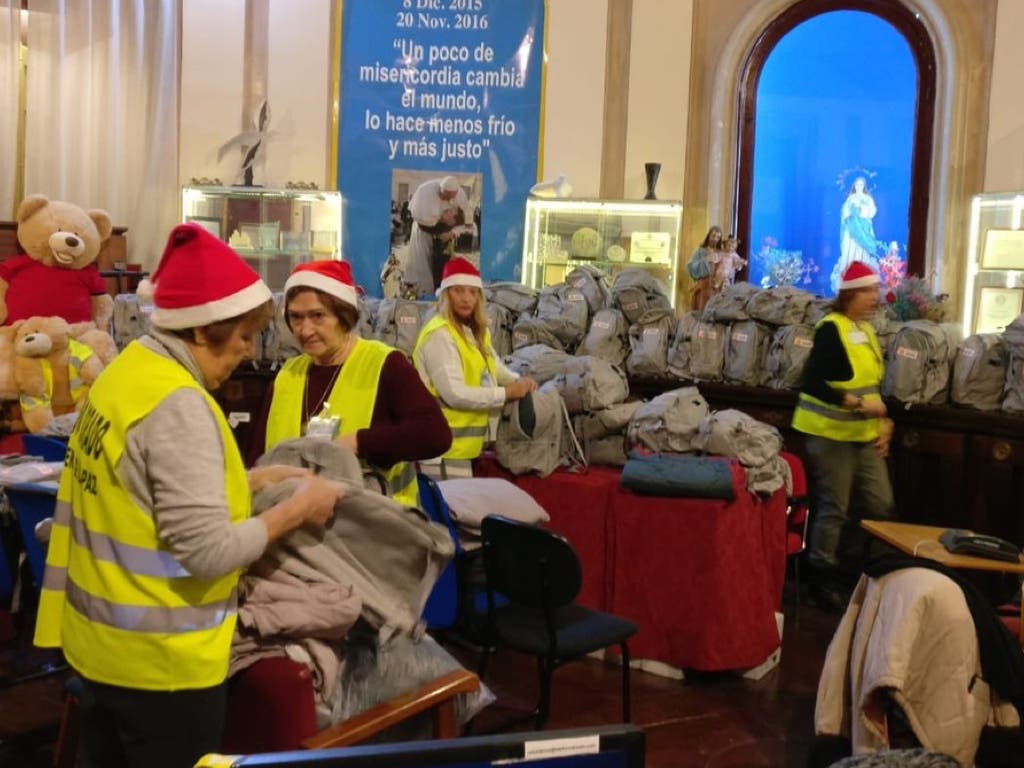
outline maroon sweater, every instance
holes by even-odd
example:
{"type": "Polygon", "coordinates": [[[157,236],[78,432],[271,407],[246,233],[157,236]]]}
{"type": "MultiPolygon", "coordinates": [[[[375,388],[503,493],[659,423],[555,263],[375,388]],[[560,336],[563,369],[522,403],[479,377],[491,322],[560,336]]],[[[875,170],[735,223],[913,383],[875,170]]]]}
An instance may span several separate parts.
{"type": "MultiPolygon", "coordinates": [[[[400,351],[389,353],[382,368],[370,427],[357,431],[360,458],[373,466],[388,468],[397,462],[434,458],[446,452],[452,443],[451,431],[436,399],[425,387],[417,372],[400,351]]],[[[303,404],[302,424],[308,420],[307,407],[323,401],[328,386],[332,384],[338,366],[321,366],[313,364],[309,367],[307,396],[303,404]]],[[[246,457],[246,465],[250,467],[263,452],[267,422],[273,391],[270,386],[253,427],[246,457]]]]}

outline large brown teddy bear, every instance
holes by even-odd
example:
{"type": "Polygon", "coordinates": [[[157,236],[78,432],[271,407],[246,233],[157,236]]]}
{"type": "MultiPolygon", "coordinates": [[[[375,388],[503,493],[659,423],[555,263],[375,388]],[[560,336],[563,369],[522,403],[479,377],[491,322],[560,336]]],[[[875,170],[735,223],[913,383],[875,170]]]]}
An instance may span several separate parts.
{"type": "Polygon", "coordinates": [[[25,253],[0,261],[0,324],[8,324],[35,316],[58,316],[72,325],[72,336],[90,345],[106,365],[117,353],[116,345],[108,332],[114,304],[107,293],[95,262],[103,243],[113,231],[110,216],[103,210],[84,210],[71,203],[49,200],[45,195],[35,194],[25,198],[17,210],[18,241],[25,253]]]}
{"type": "Polygon", "coordinates": [[[18,389],[23,420],[29,432],[41,432],[56,416],[80,410],[89,387],[105,366],[91,348],[72,338],[70,325],[60,317],[33,317],[14,323],[14,380],[18,389]]]}

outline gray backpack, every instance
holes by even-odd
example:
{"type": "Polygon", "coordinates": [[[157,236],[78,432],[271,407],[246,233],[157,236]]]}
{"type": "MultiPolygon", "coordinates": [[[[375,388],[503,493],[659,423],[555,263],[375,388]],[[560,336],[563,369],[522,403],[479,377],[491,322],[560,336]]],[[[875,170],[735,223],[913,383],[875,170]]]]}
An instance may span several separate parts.
{"type": "Polygon", "coordinates": [[[505,404],[500,418],[495,443],[495,452],[498,463],[516,475],[534,472],[544,478],[563,464],[584,463],[582,452],[571,428],[562,398],[556,390],[533,392],[524,399],[505,404]]]}
{"type": "Polygon", "coordinates": [[[494,282],[484,286],[484,294],[488,302],[501,305],[508,309],[515,318],[522,314],[533,312],[537,304],[537,290],[517,282],[494,282]]]}
{"type": "Polygon", "coordinates": [[[1012,347],[1010,349],[1004,388],[1004,397],[1001,407],[1002,411],[1018,413],[1024,412],[1024,347],[1012,347]]]}
{"type": "Polygon", "coordinates": [[[814,297],[809,292],[790,286],[778,286],[757,291],[752,294],[746,305],[746,311],[750,318],[780,326],[792,325],[802,323],[808,305],[814,297]]]}
{"type": "Polygon", "coordinates": [[[629,389],[626,374],[622,369],[599,357],[581,356],[566,359],[562,370],[544,384],[543,388],[553,388],[559,391],[570,414],[603,409],[622,402],[628,397],[629,389]]]}
{"type": "Polygon", "coordinates": [[[377,312],[381,299],[373,297],[358,297],[359,317],[357,323],[357,328],[359,335],[363,338],[372,338],[375,325],[377,312]]]}
{"type": "Polygon", "coordinates": [[[1009,352],[1002,407],[1003,411],[1019,413],[1024,411],[1024,315],[1018,317],[1007,326],[1003,333],[1003,340],[1009,352]]]}
{"type": "Polygon", "coordinates": [[[426,321],[436,310],[433,302],[383,298],[378,307],[375,326],[375,338],[403,352],[407,357],[411,357],[421,329],[426,321]]]}
{"type": "Polygon", "coordinates": [[[589,412],[576,416],[574,420],[574,425],[577,436],[583,444],[612,435],[624,435],[630,422],[643,402],[638,400],[616,404],[604,409],[589,412]]]}
{"type": "Polygon", "coordinates": [[[564,282],[567,287],[577,290],[584,295],[591,315],[610,306],[612,302],[611,293],[608,283],[608,275],[603,271],[589,264],[583,264],[572,270],[566,277],[564,282]]]}
{"type": "Polygon", "coordinates": [[[981,410],[1000,410],[1007,373],[1008,355],[1007,347],[999,333],[973,334],[958,345],[954,361],[950,397],[953,403],[981,410]]]}
{"type": "Polygon", "coordinates": [[[833,311],[834,305],[834,300],[822,297],[815,297],[807,305],[805,314],[802,322],[815,327],[820,320],[833,311]]]}
{"type": "Polygon", "coordinates": [[[700,422],[698,432],[693,443],[694,447],[703,452],[737,459],[743,466],[750,467],[762,466],[779,453],[784,445],[779,429],[759,421],[739,410],[729,409],[714,412],[700,422]]]}
{"type": "Polygon", "coordinates": [[[734,323],[727,334],[722,371],[724,379],[729,383],[753,386],[760,384],[764,375],[765,361],[772,334],[769,326],[753,320],[749,320],[734,323]]]}
{"type": "Polygon", "coordinates": [[[721,324],[702,321],[695,326],[691,345],[690,364],[690,377],[695,380],[718,381],[722,379],[726,340],[728,326],[721,324]]]}
{"type": "Polygon", "coordinates": [[[947,333],[939,324],[925,320],[913,320],[901,327],[885,354],[885,371],[881,389],[884,396],[894,398],[905,404],[941,404],[946,402],[949,390],[952,354],[947,333]]]}
{"type": "Polygon", "coordinates": [[[287,360],[301,353],[301,348],[289,329],[285,320],[283,308],[283,292],[275,292],[273,296],[275,307],[273,319],[264,331],[262,337],[262,360],[275,368],[287,360]]]}
{"type": "Polygon", "coordinates": [[[671,309],[671,304],[665,288],[650,272],[642,268],[629,268],[618,272],[615,276],[612,288],[613,304],[621,310],[630,324],[634,324],[647,309],[671,309]]]}
{"type": "Polygon", "coordinates": [[[538,344],[547,346],[553,349],[564,350],[564,345],[561,340],[554,335],[545,322],[529,315],[524,314],[517,318],[512,328],[511,342],[513,350],[517,350],[538,344]]]}
{"type": "Polygon", "coordinates": [[[153,308],[142,306],[137,294],[118,294],[114,300],[112,320],[112,335],[118,349],[123,350],[132,340],[136,339],[149,332],[150,327],[149,314],[153,308]]]}
{"type": "Polygon", "coordinates": [[[726,287],[719,293],[711,297],[704,309],[703,319],[707,321],[720,322],[733,322],[750,319],[746,307],[753,295],[760,290],[749,282],[741,282],[726,287]]]}
{"type": "Polygon", "coordinates": [[[664,377],[667,372],[668,347],[675,331],[676,319],[671,310],[661,309],[654,309],[646,311],[629,329],[629,337],[630,353],[626,361],[626,369],[630,375],[640,377],[664,377]]]}
{"type": "Polygon", "coordinates": [[[701,422],[709,413],[708,405],[696,387],[691,386],[668,391],[641,405],[634,413],[627,430],[628,445],[641,446],[650,450],[683,453],[693,450],[693,442],[701,422]]]}
{"type": "Polygon", "coordinates": [[[511,312],[505,307],[495,303],[486,303],[486,315],[493,349],[498,357],[503,358],[513,352],[512,341],[512,329],[513,325],[511,312]]]}
{"type": "Polygon", "coordinates": [[[766,386],[776,389],[795,389],[800,386],[804,369],[814,343],[814,328],[806,323],[779,327],[771,339],[765,361],[763,382],[766,386]]]}
{"type": "Polygon", "coordinates": [[[581,291],[566,285],[547,287],[541,290],[534,315],[562,344],[566,350],[573,350],[585,335],[589,319],[589,307],[585,296],[581,291]]]}
{"type": "Polygon", "coordinates": [[[576,355],[590,355],[602,358],[616,365],[622,365],[629,353],[628,324],[622,312],[612,307],[596,311],[591,321],[587,333],[576,351],[576,355]]]}
{"type": "Polygon", "coordinates": [[[530,377],[539,384],[543,384],[563,371],[572,356],[565,352],[540,344],[536,344],[517,349],[505,361],[510,370],[522,376],[530,377]]]}
{"type": "Polygon", "coordinates": [[[675,334],[671,340],[667,356],[667,370],[670,375],[679,378],[685,379],[691,377],[691,358],[694,334],[700,321],[700,312],[693,310],[682,315],[677,321],[675,334]]]}
{"type": "Polygon", "coordinates": [[[574,419],[574,430],[579,440],[588,464],[615,466],[624,466],[627,459],[626,446],[626,432],[630,419],[641,404],[640,400],[615,405],[609,408],[580,415],[574,419]]]}

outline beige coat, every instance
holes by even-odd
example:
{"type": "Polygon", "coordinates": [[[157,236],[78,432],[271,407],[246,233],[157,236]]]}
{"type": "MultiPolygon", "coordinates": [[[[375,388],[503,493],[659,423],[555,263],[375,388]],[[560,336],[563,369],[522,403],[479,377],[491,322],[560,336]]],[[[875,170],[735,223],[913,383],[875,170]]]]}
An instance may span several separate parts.
{"type": "Polygon", "coordinates": [[[815,722],[816,734],[849,735],[855,755],[888,749],[884,699],[887,692],[900,705],[921,744],[927,749],[948,754],[967,767],[973,764],[982,728],[989,722],[1003,726],[1016,726],[1019,721],[1013,706],[999,700],[982,679],[976,630],[961,589],[948,577],[929,569],[913,568],[891,572],[875,580],[862,576],[827,651],[817,695],[815,722]]]}

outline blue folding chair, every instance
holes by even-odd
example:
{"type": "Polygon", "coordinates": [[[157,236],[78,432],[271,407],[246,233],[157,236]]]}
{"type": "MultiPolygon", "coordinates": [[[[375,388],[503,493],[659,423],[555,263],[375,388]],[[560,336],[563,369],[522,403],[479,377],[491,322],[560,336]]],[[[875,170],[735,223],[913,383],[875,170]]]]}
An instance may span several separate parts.
{"type": "Polygon", "coordinates": [[[7,486],[5,492],[13,508],[34,584],[37,590],[41,588],[45,566],[46,548],[36,537],[35,530],[38,524],[47,519],[53,517],[56,501],[57,486],[32,483],[24,483],[7,486]]]}
{"type": "Polygon", "coordinates": [[[418,476],[420,502],[423,509],[432,521],[446,526],[455,548],[455,555],[438,578],[424,608],[423,618],[426,622],[428,629],[437,630],[452,629],[459,621],[459,590],[458,561],[464,552],[446,503],[435,481],[421,472],[418,476]]]}
{"type": "MultiPolygon", "coordinates": [[[[446,501],[438,484],[427,475],[420,473],[418,477],[421,506],[432,521],[442,524],[447,528],[454,544],[455,552],[453,559],[442,573],[428,599],[423,614],[429,630],[456,630],[470,640],[478,639],[487,611],[486,583],[483,577],[483,563],[481,550],[467,550],[463,547],[446,501]]],[[[503,595],[496,594],[498,605],[503,605],[506,601],[503,595]]]]}

